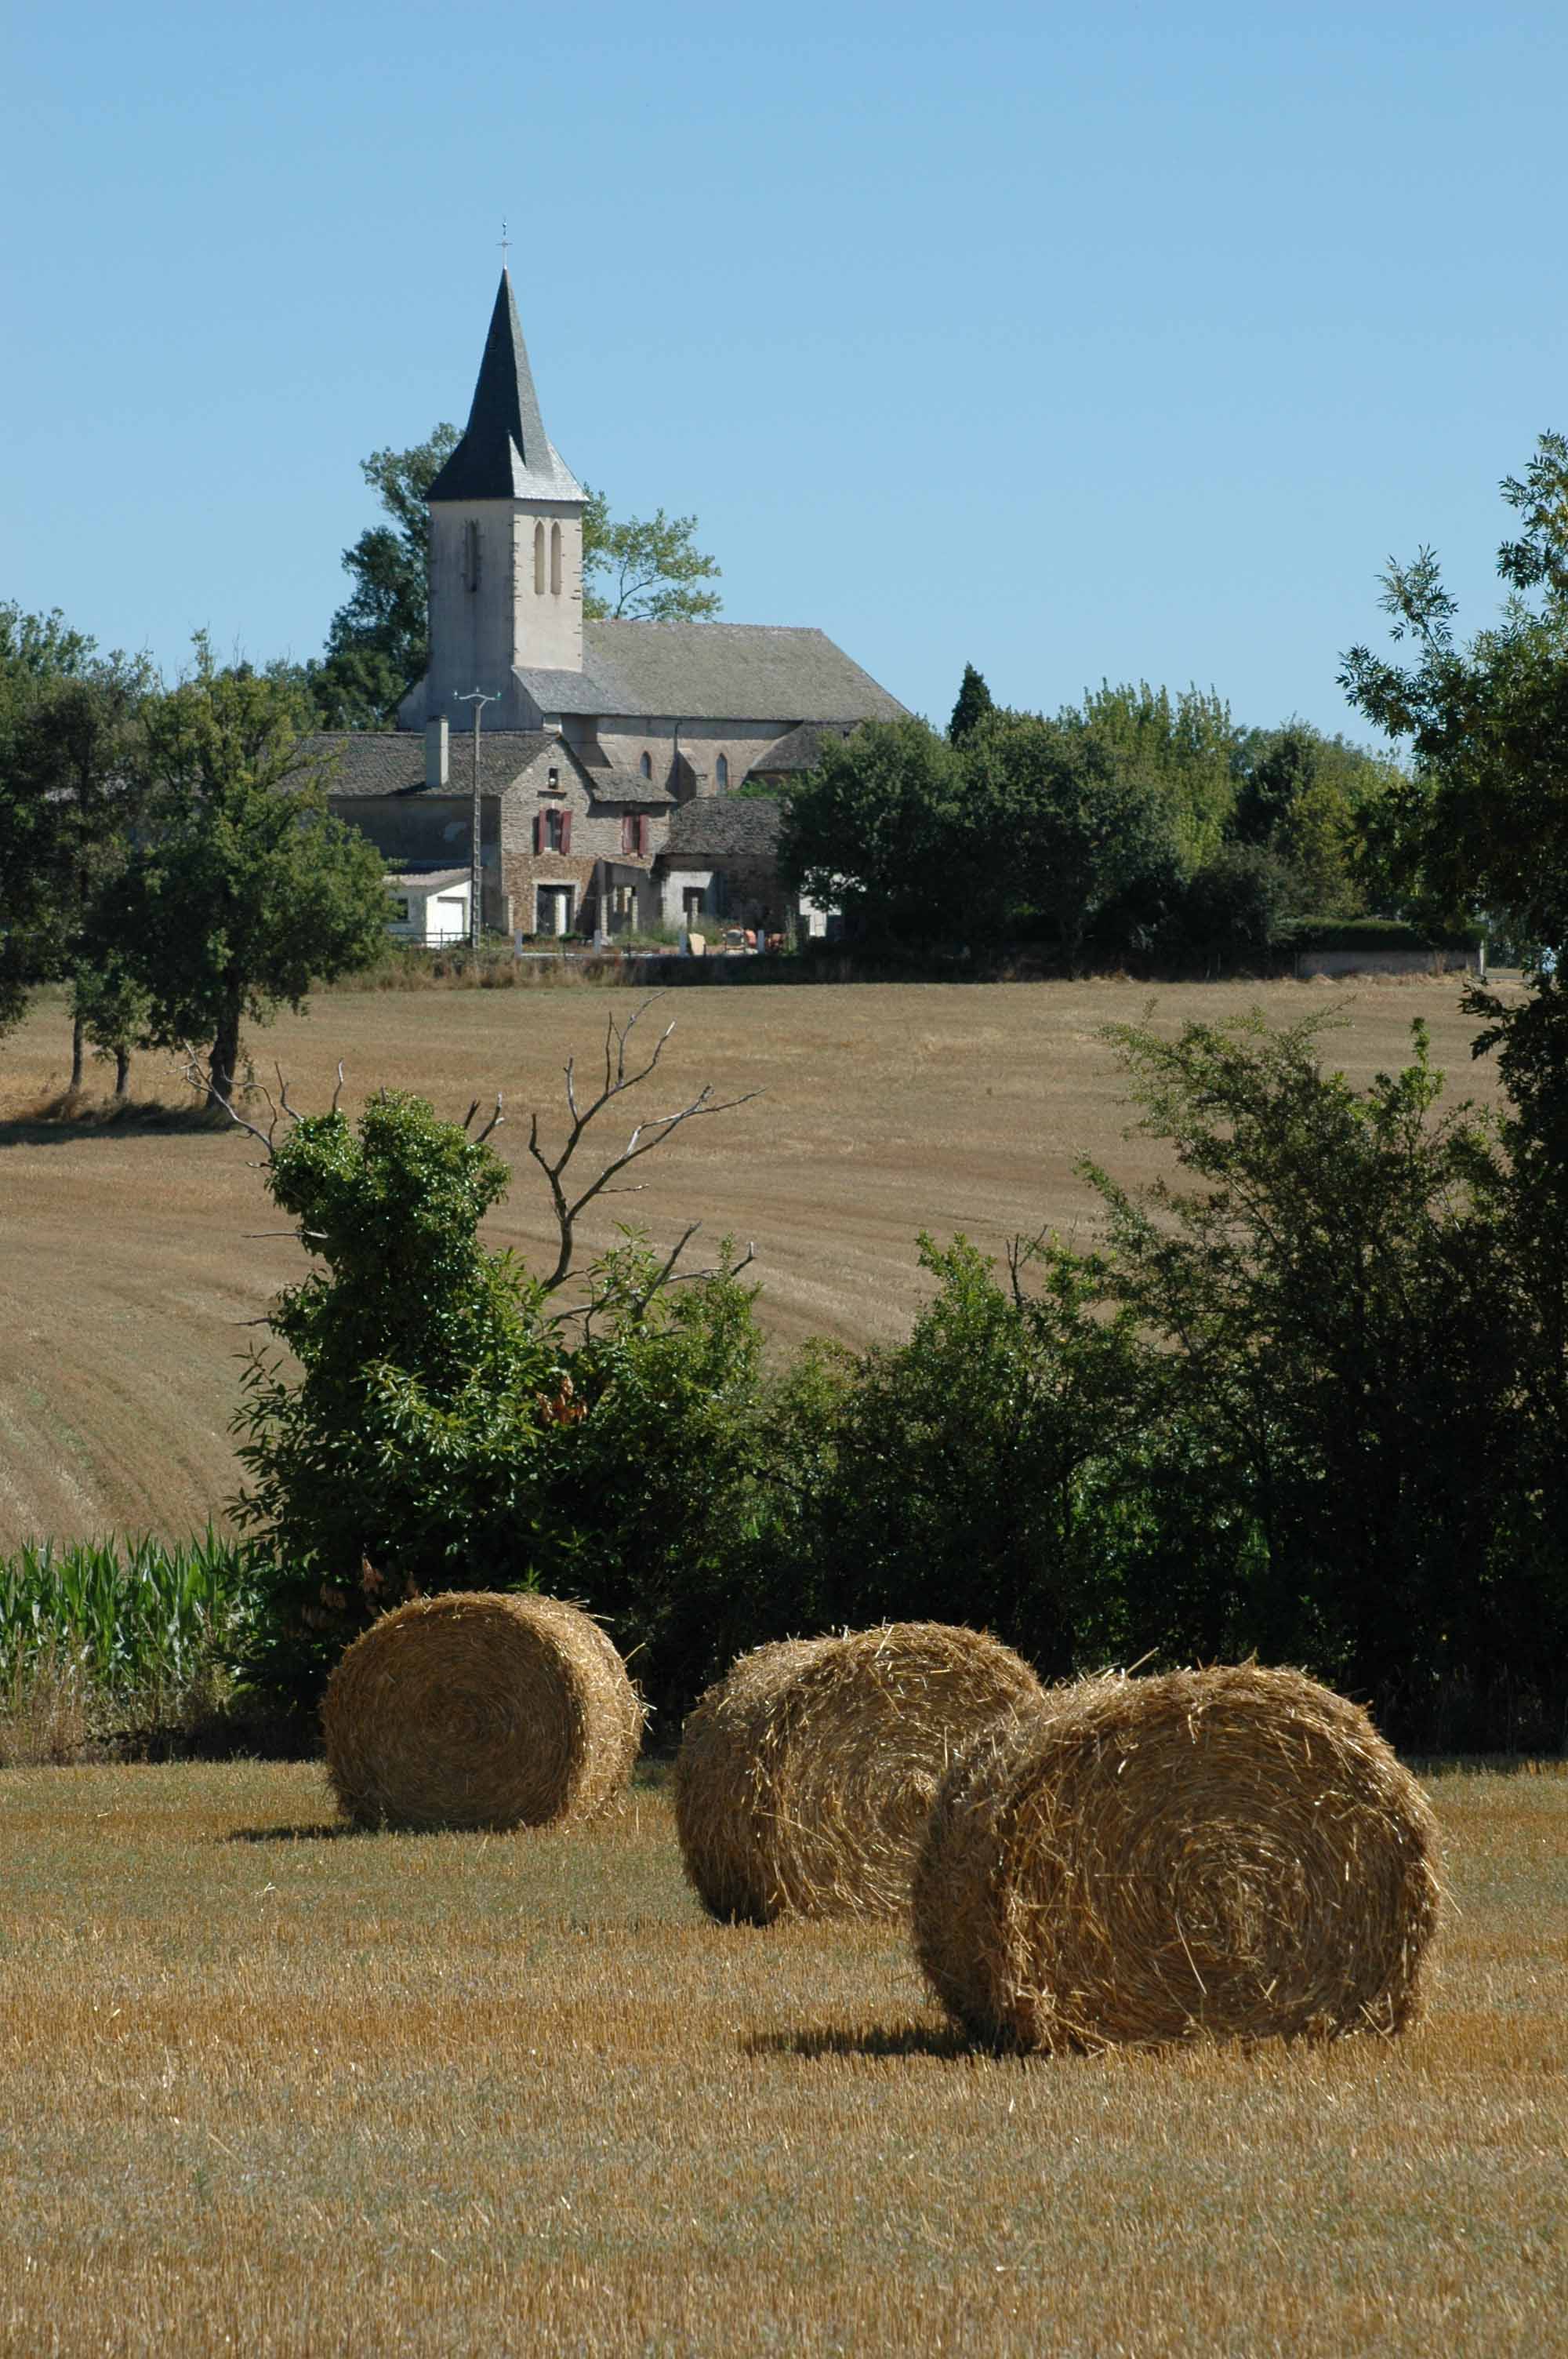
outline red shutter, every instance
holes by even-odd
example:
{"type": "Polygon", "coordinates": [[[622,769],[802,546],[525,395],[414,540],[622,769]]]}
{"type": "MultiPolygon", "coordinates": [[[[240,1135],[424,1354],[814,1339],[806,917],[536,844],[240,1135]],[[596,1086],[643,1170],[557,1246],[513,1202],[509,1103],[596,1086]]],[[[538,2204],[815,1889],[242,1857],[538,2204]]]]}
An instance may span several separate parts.
{"type": "Polygon", "coordinates": [[[534,822],[534,850],[536,855],[545,850],[545,813],[541,810],[535,813],[534,822]]]}
{"type": "Polygon", "coordinates": [[[649,846],[649,819],[643,815],[638,817],[636,824],[637,837],[637,851],[640,856],[647,856],[649,846]]]}
{"type": "Polygon", "coordinates": [[[562,812],[560,821],[560,847],[563,853],[569,853],[571,849],[572,823],[572,811],[568,809],[562,812]]]}

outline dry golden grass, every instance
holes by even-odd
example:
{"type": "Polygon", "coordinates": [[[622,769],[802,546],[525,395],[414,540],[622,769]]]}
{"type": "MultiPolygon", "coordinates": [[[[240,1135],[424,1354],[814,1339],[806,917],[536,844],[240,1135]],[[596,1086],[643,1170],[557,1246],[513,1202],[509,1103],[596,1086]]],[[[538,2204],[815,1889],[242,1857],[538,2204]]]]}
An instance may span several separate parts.
{"type": "Polygon", "coordinates": [[[917,2352],[1118,2354],[1537,2354],[1562,2348],[1568,2254],[1568,1776],[1445,1775],[1433,1782],[1458,1905],[1441,1944],[1429,2022],[1395,2042],[1022,2060],[964,2051],[928,2005],[901,1934],[877,1926],[715,1927],[683,1886],[668,1803],[648,1781],[594,1828],[533,1834],[330,1837],[319,1771],[243,1765],[0,1773],[6,1877],[0,1925],[0,2350],[153,2354],[917,2352]]]}
{"type": "MultiPolygon", "coordinates": [[[[1147,1142],[1126,1143],[1118,1071],[1097,1027],[1153,1009],[1162,1025],[1262,1006],[1275,1022],[1342,1003],[1349,1018],[1330,1053],[1358,1082],[1406,1057],[1411,1018],[1422,1015],[1459,1089],[1485,1095],[1496,1086],[1490,1065],[1471,1069],[1457,978],[1321,984],[1146,986],[1130,983],[684,990],[662,1004],[679,1025],[659,1106],[672,1105],[709,1078],[723,1095],[760,1086],[767,1094],[734,1115],[687,1129],[667,1156],[643,1165],[647,1193],[611,1201],[593,1237],[630,1209],[666,1239],[697,1214],[709,1241],[730,1230],[757,1244],[765,1321],[784,1340],[817,1331],[859,1342],[901,1332],[921,1292],[914,1234],[962,1230],[989,1246],[1044,1222],[1085,1235],[1095,1208],[1073,1167],[1087,1152],[1132,1178],[1153,1165],[1147,1142]]],[[[38,1532],[67,1538],[137,1526],[174,1537],[200,1527],[236,1484],[227,1422],[236,1398],[238,1364],[272,1293],[304,1266],[284,1227],[263,1193],[253,1143],[228,1130],[70,1129],[20,1119],[64,1085],[69,1038],[63,1007],[46,999],[0,1050],[0,1549],[38,1532]]],[[[548,992],[342,993],[319,997],[310,1015],[251,1036],[256,1052],[281,1060],[301,1104],[324,1105],[341,1056],[351,1109],[378,1085],[406,1086],[459,1116],[476,1094],[501,1087],[517,1117],[535,1103],[555,1112],[566,1055],[593,1051],[608,1010],[630,1012],[632,994],[586,989],[548,992]]],[[[495,1136],[519,1174],[486,1235],[536,1256],[546,1240],[545,1209],[524,1154],[524,1125],[517,1118],[495,1136]]],[[[142,1058],[134,1086],[178,1097],[171,1074],[142,1058]]]]}

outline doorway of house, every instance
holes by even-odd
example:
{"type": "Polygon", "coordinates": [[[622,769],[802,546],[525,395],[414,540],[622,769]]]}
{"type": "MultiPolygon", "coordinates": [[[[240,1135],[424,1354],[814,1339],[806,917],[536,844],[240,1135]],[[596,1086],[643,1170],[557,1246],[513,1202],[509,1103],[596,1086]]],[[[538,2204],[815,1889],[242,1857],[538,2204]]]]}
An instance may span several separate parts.
{"type": "Polygon", "coordinates": [[[705,896],[703,888],[687,886],[683,891],[683,918],[685,925],[689,929],[698,926],[704,915],[704,905],[705,896]]]}
{"type": "Polygon", "coordinates": [[[536,933],[559,938],[570,930],[575,887],[568,886],[540,886],[536,887],[536,933]]]}

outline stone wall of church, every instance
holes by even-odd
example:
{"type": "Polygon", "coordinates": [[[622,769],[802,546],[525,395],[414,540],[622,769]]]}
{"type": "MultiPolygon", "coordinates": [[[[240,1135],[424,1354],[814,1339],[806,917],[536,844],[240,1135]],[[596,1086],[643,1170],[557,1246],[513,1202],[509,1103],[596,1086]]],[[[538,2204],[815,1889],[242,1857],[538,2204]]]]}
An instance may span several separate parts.
{"type": "Polygon", "coordinates": [[[427,715],[450,714],[453,696],[481,686],[499,691],[499,701],[486,709],[486,725],[495,729],[536,727],[537,711],[514,673],[514,667],[581,670],[581,513],[575,504],[481,500],[438,502],[429,509],[429,669],[421,690],[400,707],[400,725],[421,726],[427,715]]]}
{"type": "Polygon", "coordinates": [[[738,787],[751,768],[796,723],[793,721],[728,719],[695,722],[659,717],[605,716],[599,724],[599,739],[612,764],[636,773],[644,752],[650,756],[653,780],[685,796],[692,790],[686,766],[697,778],[697,793],[720,792],[717,777],[720,754],[729,761],[729,787],[738,787]],[[676,753],[677,732],[679,753],[686,758],[677,774],[676,753]]]}

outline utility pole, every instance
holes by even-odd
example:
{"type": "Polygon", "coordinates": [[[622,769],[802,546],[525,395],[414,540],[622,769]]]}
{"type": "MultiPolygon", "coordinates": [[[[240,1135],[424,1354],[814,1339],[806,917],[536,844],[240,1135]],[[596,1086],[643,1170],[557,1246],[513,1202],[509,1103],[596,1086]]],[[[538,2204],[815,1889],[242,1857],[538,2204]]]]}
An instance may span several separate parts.
{"type": "Polygon", "coordinates": [[[476,954],[481,948],[482,892],[481,764],[480,734],[482,711],[487,702],[499,701],[500,692],[486,692],[477,689],[467,694],[454,693],[454,701],[470,703],[473,707],[470,945],[476,954]]]}

